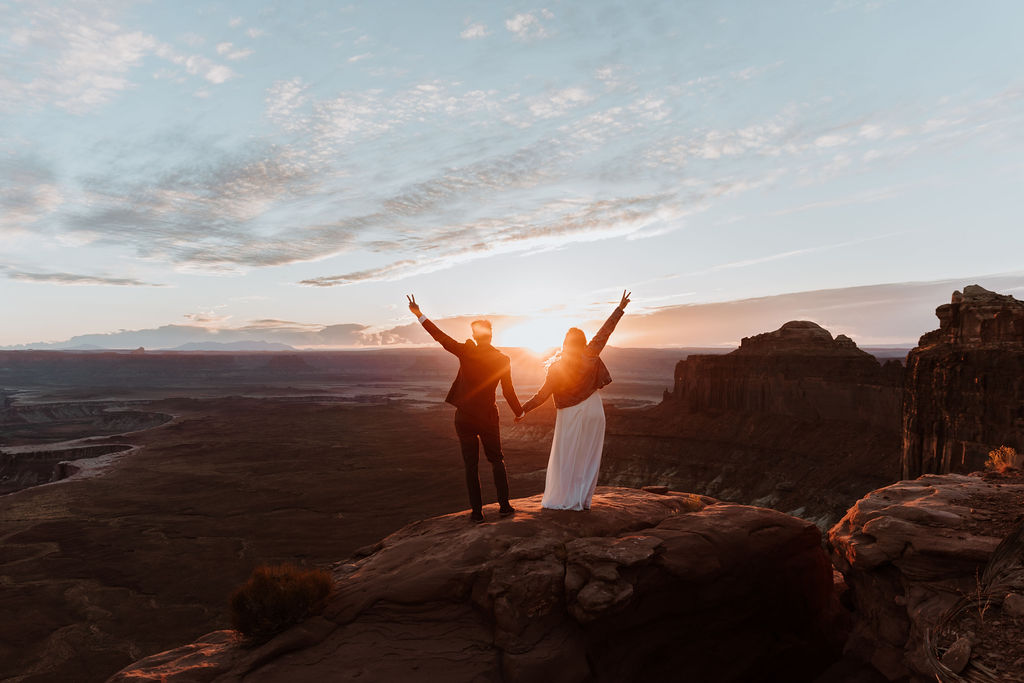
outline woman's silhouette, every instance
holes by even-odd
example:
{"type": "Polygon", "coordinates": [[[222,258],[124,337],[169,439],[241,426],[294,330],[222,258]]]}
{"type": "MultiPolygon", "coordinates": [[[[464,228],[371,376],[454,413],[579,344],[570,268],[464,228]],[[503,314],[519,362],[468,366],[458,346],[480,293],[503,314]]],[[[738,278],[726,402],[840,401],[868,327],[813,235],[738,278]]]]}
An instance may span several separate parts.
{"type": "Polygon", "coordinates": [[[570,328],[565,337],[561,351],[550,365],[545,381],[539,392],[523,406],[524,414],[516,419],[517,424],[532,410],[540,406],[553,394],[557,409],[555,427],[547,469],[542,508],[584,510],[590,507],[598,476],[605,432],[605,414],[598,390],[611,382],[611,377],[599,355],[629,302],[630,293],[625,291],[619,304],[589,344],[580,328],[570,328]]]}

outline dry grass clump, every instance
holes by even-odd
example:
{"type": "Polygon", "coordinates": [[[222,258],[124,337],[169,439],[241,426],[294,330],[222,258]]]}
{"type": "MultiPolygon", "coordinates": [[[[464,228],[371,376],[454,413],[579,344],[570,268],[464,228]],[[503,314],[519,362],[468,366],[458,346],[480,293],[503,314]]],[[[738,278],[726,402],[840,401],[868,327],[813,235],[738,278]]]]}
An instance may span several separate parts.
{"type": "Polygon", "coordinates": [[[703,510],[706,506],[699,496],[691,493],[686,493],[683,497],[685,501],[685,511],[694,512],[703,510]]]}
{"type": "Polygon", "coordinates": [[[1019,454],[1014,448],[1003,445],[989,452],[985,466],[987,470],[992,470],[1003,473],[1011,469],[1024,469],[1024,454],[1019,454]]]}
{"type": "Polygon", "coordinates": [[[248,580],[233,592],[229,599],[230,615],[233,627],[255,643],[264,642],[288,628],[321,611],[333,587],[331,575],[326,571],[318,569],[307,569],[292,565],[264,566],[256,567],[248,580]]]}

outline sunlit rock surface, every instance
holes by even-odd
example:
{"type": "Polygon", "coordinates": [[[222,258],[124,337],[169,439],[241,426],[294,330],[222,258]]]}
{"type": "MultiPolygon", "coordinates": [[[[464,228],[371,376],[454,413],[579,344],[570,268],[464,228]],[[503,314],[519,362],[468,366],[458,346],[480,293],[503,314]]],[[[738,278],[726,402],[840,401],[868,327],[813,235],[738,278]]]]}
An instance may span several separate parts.
{"type": "MultiPolygon", "coordinates": [[[[855,620],[847,651],[868,662],[892,680],[935,680],[934,670],[930,668],[924,637],[938,626],[943,615],[961,599],[979,591],[986,565],[1000,542],[1024,517],[1024,478],[1018,475],[927,475],[876,490],[858,502],[827,535],[834,564],[842,572],[849,587],[855,620]]],[[[1024,642],[1024,623],[1010,619],[1005,626],[997,629],[1019,645],[1024,642]]],[[[1001,646],[990,637],[975,643],[976,658],[987,652],[1002,658],[1001,646]]],[[[998,618],[998,602],[1008,590],[1004,588],[993,599],[988,621],[998,618]]],[[[1000,663],[1005,681],[1014,659],[1000,663]]]]}
{"type": "Polygon", "coordinates": [[[832,591],[832,572],[815,525],[768,509],[721,503],[684,494],[658,494],[626,489],[600,488],[590,512],[541,510],[539,496],[514,501],[518,514],[480,526],[470,524],[464,512],[411,524],[334,569],[338,585],[325,614],[286,632],[260,649],[244,649],[226,632],[211,634],[190,645],[139,661],[113,677],[113,681],[200,680],[293,681],[297,680],[574,682],[595,681],[706,680],[724,681],[811,680],[835,658],[837,610],[832,591]]]}

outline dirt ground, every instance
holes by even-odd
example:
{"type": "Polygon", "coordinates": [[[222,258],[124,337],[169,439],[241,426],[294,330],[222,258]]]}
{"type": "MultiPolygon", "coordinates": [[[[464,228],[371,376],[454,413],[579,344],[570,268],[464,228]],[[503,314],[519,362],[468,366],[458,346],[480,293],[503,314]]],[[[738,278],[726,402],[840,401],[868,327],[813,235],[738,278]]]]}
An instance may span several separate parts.
{"type": "MultiPolygon", "coordinates": [[[[258,564],[283,562],[327,566],[414,520],[464,509],[468,506],[450,406],[318,404],[309,401],[239,398],[154,400],[147,408],[176,415],[175,421],[128,438],[142,449],[122,459],[102,476],[29,488],[0,499],[0,681],[100,681],[138,658],[191,641],[201,634],[228,626],[226,597],[258,564]]],[[[506,456],[513,498],[542,492],[551,416],[541,411],[514,428],[509,414],[502,414],[506,456]]],[[[481,456],[481,478],[486,503],[495,501],[489,466],[481,456]]]]}

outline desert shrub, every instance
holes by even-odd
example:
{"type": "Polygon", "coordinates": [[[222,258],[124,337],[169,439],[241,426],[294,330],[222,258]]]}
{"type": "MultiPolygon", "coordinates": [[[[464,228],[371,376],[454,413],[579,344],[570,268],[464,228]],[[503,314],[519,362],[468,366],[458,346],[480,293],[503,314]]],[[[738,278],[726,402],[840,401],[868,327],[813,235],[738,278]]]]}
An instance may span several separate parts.
{"type": "Polygon", "coordinates": [[[1004,445],[989,452],[987,460],[985,465],[987,470],[994,470],[1001,473],[1005,472],[1010,469],[1020,469],[1024,468],[1024,454],[1018,454],[1014,448],[1004,445]]]}
{"type": "Polygon", "coordinates": [[[229,600],[231,620],[233,627],[254,642],[264,642],[293,625],[321,611],[332,589],[333,583],[330,573],[319,569],[306,569],[292,565],[264,566],[256,568],[247,581],[233,592],[229,600]]]}

